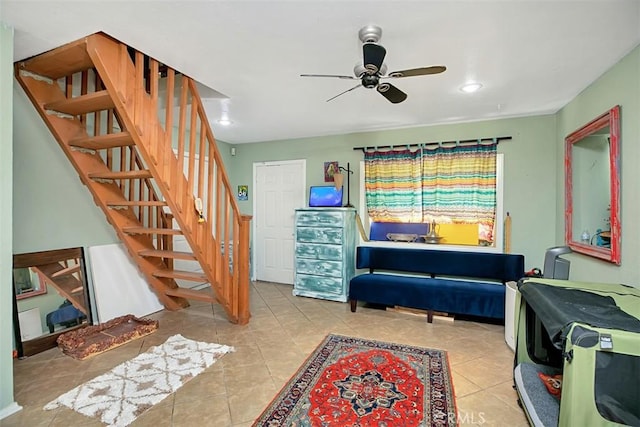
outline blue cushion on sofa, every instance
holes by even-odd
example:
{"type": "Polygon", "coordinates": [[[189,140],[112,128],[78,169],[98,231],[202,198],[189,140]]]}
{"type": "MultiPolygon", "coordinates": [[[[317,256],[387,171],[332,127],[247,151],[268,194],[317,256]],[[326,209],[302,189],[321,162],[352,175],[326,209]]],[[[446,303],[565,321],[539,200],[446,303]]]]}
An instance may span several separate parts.
{"type": "Polygon", "coordinates": [[[369,239],[375,241],[387,241],[387,233],[410,234],[415,234],[418,236],[426,235],[429,231],[429,224],[425,223],[405,223],[383,222],[373,222],[370,227],[370,234],[369,239]]]}

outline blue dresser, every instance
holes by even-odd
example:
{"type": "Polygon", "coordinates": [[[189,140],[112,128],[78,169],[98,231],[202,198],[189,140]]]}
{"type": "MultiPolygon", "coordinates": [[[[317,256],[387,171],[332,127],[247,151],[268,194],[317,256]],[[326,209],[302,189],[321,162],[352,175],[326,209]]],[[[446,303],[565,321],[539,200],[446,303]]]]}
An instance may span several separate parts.
{"type": "Polygon", "coordinates": [[[349,283],[355,272],[356,222],[355,217],[357,211],[353,208],[302,208],[295,211],[295,273],[293,294],[297,296],[304,296],[344,302],[348,300],[349,283]]]}

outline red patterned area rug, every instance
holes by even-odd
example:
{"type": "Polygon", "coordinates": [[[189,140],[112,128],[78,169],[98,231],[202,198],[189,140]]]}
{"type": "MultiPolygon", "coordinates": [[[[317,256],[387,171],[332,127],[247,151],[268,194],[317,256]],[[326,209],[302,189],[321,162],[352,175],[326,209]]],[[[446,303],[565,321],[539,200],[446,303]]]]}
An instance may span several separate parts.
{"type": "Polygon", "coordinates": [[[443,427],[456,425],[457,415],[448,359],[445,351],[336,335],[331,334],[326,337],[255,422],[253,426],[361,426],[434,426],[443,427]]]}

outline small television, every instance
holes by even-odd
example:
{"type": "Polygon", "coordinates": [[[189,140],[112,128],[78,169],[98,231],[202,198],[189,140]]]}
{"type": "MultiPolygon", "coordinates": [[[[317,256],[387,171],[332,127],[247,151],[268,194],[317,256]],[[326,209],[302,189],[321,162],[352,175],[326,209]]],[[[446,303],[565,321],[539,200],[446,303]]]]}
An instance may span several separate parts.
{"type": "Polygon", "coordinates": [[[309,207],[342,207],[343,199],[343,188],[336,189],[335,186],[311,186],[309,196],[309,207]]]}

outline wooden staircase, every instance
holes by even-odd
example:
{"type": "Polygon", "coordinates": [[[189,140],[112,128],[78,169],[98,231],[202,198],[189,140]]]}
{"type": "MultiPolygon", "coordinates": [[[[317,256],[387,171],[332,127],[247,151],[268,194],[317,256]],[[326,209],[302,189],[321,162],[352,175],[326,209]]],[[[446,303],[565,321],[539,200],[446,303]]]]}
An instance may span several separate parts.
{"type": "Polygon", "coordinates": [[[16,77],[88,189],[156,294],[167,309],[174,310],[186,307],[189,299],[220,303],[232,323],[246,324],[249,319],[249,229],[251,217],[240,213],[218,149],[194,81],[187,77],[103,33],[97,33],[72,43],[15,64],[16,77]],[[196,290],[179,286],[178,282],[209,283],[208,289],[196,290]],[[186,243],[188,251],[174,247],[178,236],[186,243]],[[180,270],[173,265],[195,263],[195,268],[180,270]]]}

